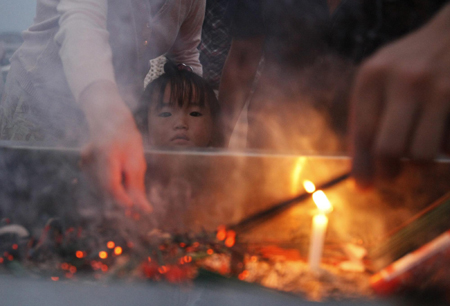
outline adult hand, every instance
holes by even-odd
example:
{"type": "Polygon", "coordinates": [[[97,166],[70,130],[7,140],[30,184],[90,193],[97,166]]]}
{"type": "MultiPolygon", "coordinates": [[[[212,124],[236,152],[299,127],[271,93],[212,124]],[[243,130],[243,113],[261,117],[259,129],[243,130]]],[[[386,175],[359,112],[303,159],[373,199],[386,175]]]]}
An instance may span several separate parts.
{"type": "Polygon", "coordinates": [[[417,31],[396,42],[385,47],[364,63],[357,74],[351,96],[351,124],[353,152],[353,175],[358,185],[363,188],[371,186],[375,177],[394,177],[398,172],[400,164],[399,159],[404,156],[419,160],[429,160],[435,157],[442,151],[450,107],[450,5],[446,5],[430,22],[417,31]]]}
{"type": "Polygon", "coordinates": [[[130,111],[121,98],[114,83],[105,81],[92,84],[80,95],[80,102],[87,119],[90,131],[90,141],[83,155],[83,160],[89,171],[101,188],[114,198],[119,203],[126,206],[135,206],[143,211],[150,212],[152,208],[146,197],[144,181],[146,166],[143,151],[142,137],[137,129],[130,111]]]}

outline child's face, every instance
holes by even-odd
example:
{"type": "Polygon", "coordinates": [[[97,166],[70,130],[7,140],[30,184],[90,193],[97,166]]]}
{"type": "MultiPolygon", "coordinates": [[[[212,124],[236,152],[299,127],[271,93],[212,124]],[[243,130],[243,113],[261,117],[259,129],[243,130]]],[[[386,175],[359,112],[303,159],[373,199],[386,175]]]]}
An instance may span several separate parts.
{"type": "MultiPolygon", "coordinates": [[[[181,108],[175,103],[170,104],[170,85],[168,84],[165,89],[162,108],[156,103],[152,103],[149,113],[149,139],[151,145],[165,147],[207,147],[211,142],[213,127],[213,123],[210,110],[208,106],[202,107],[198,105],[185,103],[181,108]]],[[[156,92],[153,99],[158,99],[156,92]]]]}

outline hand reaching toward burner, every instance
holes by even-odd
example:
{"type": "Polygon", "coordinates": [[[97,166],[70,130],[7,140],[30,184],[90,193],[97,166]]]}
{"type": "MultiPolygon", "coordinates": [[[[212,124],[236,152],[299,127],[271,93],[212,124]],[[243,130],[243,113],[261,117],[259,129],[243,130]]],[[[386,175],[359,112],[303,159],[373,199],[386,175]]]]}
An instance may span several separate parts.
{"type": "Polygon", "coordinates": [[[93,83],[84,91],[80,97],[81,106],[86,115],[90,130],[90,141],[83,155],[83,161],[89,173],[105,192],[110,195],[119,203],[126,206],[134,205],[146,212],[150,212],[152,208],[146,197],[144,181],[146,164],[143,153],[142,138],[137,129],[130,111],[122,100],[115,84],[106,81],[93,83]]]}
{"type": "Polygon", "coordinates": [[[438,155],[443,147],[447,121],[450,109],[450,5],[446,5],[430,22],[417,31],[396,42],[386,46],[362,65],[356,77],[351,97],[352,109],[351,122],[353,153],[353,173],[359,187],[371,186],[375,177],[393,177],[399,172],[399,158],[404,156],[419,160],[430,160],[438,155]]]}

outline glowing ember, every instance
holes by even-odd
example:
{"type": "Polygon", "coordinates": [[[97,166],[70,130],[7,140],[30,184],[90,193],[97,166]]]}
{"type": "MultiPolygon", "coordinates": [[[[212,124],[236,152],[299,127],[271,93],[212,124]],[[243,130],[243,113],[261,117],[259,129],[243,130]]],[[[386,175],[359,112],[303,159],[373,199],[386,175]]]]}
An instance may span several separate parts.
{"type": "Polygon", "coordinates": [[[106,259],[108,256],[107,252],[103,251],[99,252],[99,257],[102,259],[106,259]]]}
{"type": "Polygon", "coordinates": [[[0,258],[0,264],[4,262],[4,259],[2,258],[0,258]]]}
{"type": "Polygon", "coordinates": [[[11,261],[15,258],[11,255],[9,255],[8,258],[9,261],[11,261]]]}
{"type": "Polygon", "coordinates": [[[216,238],[220,241],[222,241],[226,239],[227,234],[225,226],[219,226],[218,230],[217,231],[216,238]]]}
{"type": "Polygon", "coordinates": [[[190,263],[192,261],[192,257],[190,256],[186,256],[185,255],[184,260],[186,263],[190,263]]]}
{"type": "Polygon", "coordinates": [[[102,265],[101,269],[103,272],[107,272],[108,270],[108,266],[106,265],[102,265]]]}
{"type": "Polygon", "coordinates": [[[208,249],[207,252],[208,255],[211,255],[215,252],[211,249],[208,249]]]}
{"type": "Polygon", "coordinates": [[[67,263],[62,263],[61,265],[61,269],[66,270],[70,269],[69,268],[69,264],[67,263]]]}
{"type": "Polygon", "coordinates": [[[323,191],[319,190],[320,191],[316,191],[313,195],[313,199],[315,203],[320,210],[325,213],[328,213],[332,211],[334,209],[333,208],[327,197],[323,191]]]}
{"type": "Polygon", "coordinates": [[[76,273],[77,269],[75,266],[71,266],[69,269],[69,270],[72,274],[76,273]]]}
{"type": "Polygon", "coordinates": [[[12,247],[13,250],[17,250],[18,249],[18,245],[17,244],[13,244],[12,247]]]}
{"type": "Polygon", "coordinates": [[[75,255],[76,255],[77,258],[81,258],[80,259],[84,257],[84,255],[83,251],[77,251],[75,255]]]}
{"type": "Polygon", "coordinates": [[[162,274],[165,274],[168,270],[166,266],[160,266],[162,267],[158,268],[158,272],[162,274]]]}
{"type": "Polygon", "coordinates": [[[151,257],[148,257],[148,262],[151,262],[152,261],[151,257]]]}
{"type": "Polygon", "coordinates": [[[108,243],[107,241],[107,248],[109,249],[113,249],[115,247],[115,243],[113,241],[109,241],[108,243]]]}
{"type": "Polygon", "coordinates": [[[303,186],[306,191],[306,192],[311,193],[315,192],[316,188],[313,182],[309,181],[310,180],[306,180],[303,182],[303,186]]]}
{"type": "Polygon", "coordinates": [[[229,237],[225,240],[225,246],[229,247],[229,248],[233,246],[234,246],[235,242],[235,237],[231,236],[229,237]]]}
{"type": "Polygon", "coordinates": [[[51,279],[53,281],[58,281],[59,279],[60,278],[56,276],[52,276],[51,279]]]}
{"type": "Polygon", "coordinates": [[[239,280],[243,280],[247,278],[249,274],[250,273],[246,270],[243,271],[243,272],[238,275],[239,280]]]}
{"type": "Polygon", "coordinates": [[[116,246],[118,247],[115,247],[114,252],[115,255],[121,255],[123,250],[122,249],[120,246],[116,246]]]}

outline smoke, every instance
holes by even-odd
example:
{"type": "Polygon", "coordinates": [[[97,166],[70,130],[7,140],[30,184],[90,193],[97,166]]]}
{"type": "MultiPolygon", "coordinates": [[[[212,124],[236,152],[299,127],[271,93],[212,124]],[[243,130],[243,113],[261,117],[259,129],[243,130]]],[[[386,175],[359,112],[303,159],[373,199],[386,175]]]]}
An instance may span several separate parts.
{"type": "MultiPolygon", "coordinates": [[[[210,151],[182,152],[153,152],[147,155],[148,163],[147,192],[155,212],[150,216],[118,206],[110,199],[104,198],[79,169],[77,152],[67,151],[0,148],[0,219],[9,218],[12,223],[24,225],[34,237],[39,236],[49,219],[58,218],[65,228],[78,226],[91,233],[99,245],[112,236],[119,236],[141,248],[139,241],[155,228],[173,233],[196,232],[203,230],[213,231],[220,225],[233,224],[252,214],[292,197],[292,173],[301,154],[346,154],[348,91],[355,68],[352,60],[336,54],[325,41],[327,34],[327,18],[313,18],[317,12],[306,18],[301,6],[296,6],[296,1],[282,0],[272,2],[272,20],[283,19],[270,31],[265,48],[265,64],[254,90],[248,110],[248,151],[227,153],[210,151]],[[256,148],[261,155],[252,155],[256,148]]],[[[350,181],[326,192],[335,208],[331,215],[328,241],[340,243],[361,241],[369,247],[379,243],[387,232],[419,211],[450,188],[447,165],[436,169],[416,169],[408,166],[404,175],[395,182],[385,182],[370,193],[357,193],[350,181]]],[[[243,237],[246,241],[270,243],[289,243],[302,249],[306,253],[311,225],[312,201],[305,202],[255,229],[243,237]]],[[[310,158],[305,162],[297,180],[309,179],[316,183],[323,182],[349,169],[350,163],[310,158]]],[[[131,47],[120,43],[129,39],[125,32],[119,31],[120,35],[113,36],[114,46],[131,47]]],[[[128,62],[115,57],[118,62],[125,72],[132,69],[128,62]]],[[[69,108],[75,127],[79,122],[79,112],[69,108]]],[[[55,99],[49,91],[41,95],[49,100],[55,99]]],[[[51,111],[58,114],[65,112],[62,106],[51,111]]],[[[166,36],[166,31],[158,26],[159,36],[166,36]]],[[[125,24],[117,23],[114,28],[120,28],[125,24]]],[[[125,78],[130,74],[124,73],[119,79],[125,78]]],[[[69,96],[66,105],[73,102],[69,96]]]]}

